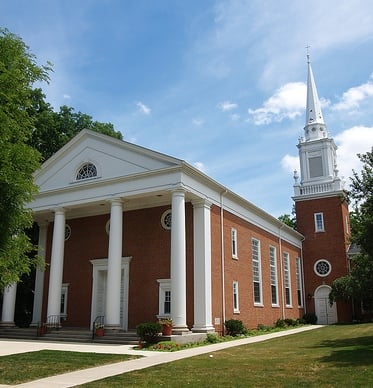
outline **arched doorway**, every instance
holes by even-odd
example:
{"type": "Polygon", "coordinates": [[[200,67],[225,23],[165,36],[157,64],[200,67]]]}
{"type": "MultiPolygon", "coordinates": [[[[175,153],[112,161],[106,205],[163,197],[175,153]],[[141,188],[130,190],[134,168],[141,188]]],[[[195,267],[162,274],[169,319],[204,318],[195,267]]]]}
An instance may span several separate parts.
{"type": "Polygon", "coordinates": [[[314,297],[315,303],[315,313],[318,319],[316,323],[325,325],[329,324],[333,324],[337,322],[337,309],[335,301],[332,306],[330,306],[329,299],[329,295],[331,287],[324,285],[318,287],[315,291],[314,297]]]}

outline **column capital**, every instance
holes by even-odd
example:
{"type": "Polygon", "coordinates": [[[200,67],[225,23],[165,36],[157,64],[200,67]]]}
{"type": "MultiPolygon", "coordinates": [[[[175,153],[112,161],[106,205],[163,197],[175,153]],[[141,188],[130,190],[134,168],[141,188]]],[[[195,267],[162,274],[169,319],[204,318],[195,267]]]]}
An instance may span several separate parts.
{"type": "Polygon", "coordinates": [[[53,213],[58,214],[65,214],[66,212],[66,208],[65,208],[61,206],[57,207],[51,209],[53,213]]]}
{"type": "Polygon", "coordinates": [[[199,198],[197,199],[191,201],[191,202],[194,208],[199,208],[204,207],[210,209],[212,205],[212,201],[209,200],[205,198],[199,198]]]}

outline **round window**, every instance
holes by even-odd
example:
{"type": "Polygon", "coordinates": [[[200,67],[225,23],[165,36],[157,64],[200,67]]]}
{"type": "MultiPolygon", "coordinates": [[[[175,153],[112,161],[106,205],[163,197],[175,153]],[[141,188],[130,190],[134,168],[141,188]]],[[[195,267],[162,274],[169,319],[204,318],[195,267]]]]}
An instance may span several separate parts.
{"type": "Polygon", "coordinates": [[[314,266],[314,270],[316,274],[323,277],[329,275],[331,271],[331,265],[327,260],[321,259],[316,262],[314,266]]]}
{"type": "Polygon", "coordinates": [[[67,223],[65,226],[65,241],[69,239],[71,235],[71,228],[67,223]]]}
{"type": "Polygon", "coordinates": [[[162,214],[161,219],[161,224],[164,229],[169,230],[171,229],[172,219],[172,214],[171,209],[168,209],[162,214]]]}

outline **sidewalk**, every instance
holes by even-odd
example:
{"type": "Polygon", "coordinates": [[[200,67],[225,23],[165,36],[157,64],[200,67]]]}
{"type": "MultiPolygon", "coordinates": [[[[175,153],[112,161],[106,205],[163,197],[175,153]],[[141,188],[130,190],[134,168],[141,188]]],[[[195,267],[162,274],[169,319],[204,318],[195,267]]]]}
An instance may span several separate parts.
{"type": "MultiPolygon", "coordinates": [[[[71,387],[108,377],[161,364],[199,355],[206,354],[232,347],[260,342],[273,338],[277,338],[305,331],[317,329],[323,326],[318,325],[312,325],[279,332],[215,344],[197,347],[174,352],[157,352],[133,350],[133,346],[123,345],[87,344],[65,343],[35,342],[33,341],[0,340],[0,356],[42,350],[42,349],[87,352],[139,355],[144,356],[142,358],[105,365],[49,377],[22,384],[16,385],[16,387],[37,388],[71,387]]],[[[9,385],[0,385],[0,387],[12,387],[9,385]]]]}

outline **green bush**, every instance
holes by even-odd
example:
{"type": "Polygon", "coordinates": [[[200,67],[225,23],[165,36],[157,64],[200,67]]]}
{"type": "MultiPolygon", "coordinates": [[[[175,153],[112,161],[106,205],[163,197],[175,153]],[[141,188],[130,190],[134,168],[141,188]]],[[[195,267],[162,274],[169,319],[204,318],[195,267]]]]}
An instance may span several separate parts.
{"type": "Polygon", "coordinates": [[[207,343],[212,343],[210,344],[217,343],[224,341],[224,339],[216,334],[212,333],[207,333],[206,340],[207,343]]]}
{"type": "Polygon", "coordinates": [[[303,320],[308,324],[316,324],[317,322],[317,318],[316,314],[312,313],[306,313],[305,315],[304,313],[303,320]]]}
{"type": "Polygon", "coordinates": [[[225,321],[225,325],[227,332],[228,335],[234,336],[247,334],[248,330],[246,328],[243,324],[243,322],[239,320],[232,319],[230,320],[225,321]]]}
{"type": "Polygon", "coordinates": [[[272,330],[273,328],[273,327],[262,324],[258,324],[257,329],[259,331],[263,331],[268,332],[272,330]]]}
{"type": "Polygon", "coordinates": [[[284,319],[279,318],[276,322],[275,325],[275,327],[280,328],[284,328],[286,327],[286,323],[284,319]]]}
{"type": "Polygon", "coordinates": [[[144,341],[149,344],[153,344],[157,342],[159,338],[162,327],[158,322],[154,323],[142,323],[136,326],[136,331],[141,340],[144,341]]]}

